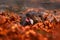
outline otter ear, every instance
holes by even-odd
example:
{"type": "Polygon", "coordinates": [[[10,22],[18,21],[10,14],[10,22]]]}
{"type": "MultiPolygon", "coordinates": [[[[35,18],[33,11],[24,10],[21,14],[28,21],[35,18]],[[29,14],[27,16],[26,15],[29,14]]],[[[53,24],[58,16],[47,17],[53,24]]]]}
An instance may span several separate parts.
{"type": "Polygon", "coordinates": [[[27,17],[31,16],[29,15],[31,14],[26,14],[27,17]]]}

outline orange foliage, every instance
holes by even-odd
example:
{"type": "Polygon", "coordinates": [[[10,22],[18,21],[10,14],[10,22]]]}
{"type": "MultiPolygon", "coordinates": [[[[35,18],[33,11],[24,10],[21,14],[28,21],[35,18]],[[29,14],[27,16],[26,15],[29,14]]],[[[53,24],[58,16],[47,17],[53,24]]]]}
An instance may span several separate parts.
{"type": "Polygon", "coordinates": [[[53,30],[55,28],[55,23],[54,22],[49,22],[49,20],[45,20],[44,22],[39,22],[33,25],[27,25],[27,26],[23,26],[20,24],[21,17],[13,12],[12,12],[10,14],[8,13],[9,15],[6,14],[6,15],[4,15],[5,13],[3,15],[0,15],[0,40],[49,40],[51,38],[52,39],[52,37],[50,33],[53,33],[55,31],[53,30]],[[49,34],[49,35],[48,34],[49,34]],[[47,35],[48,35],[48,36],[47,35]]]}

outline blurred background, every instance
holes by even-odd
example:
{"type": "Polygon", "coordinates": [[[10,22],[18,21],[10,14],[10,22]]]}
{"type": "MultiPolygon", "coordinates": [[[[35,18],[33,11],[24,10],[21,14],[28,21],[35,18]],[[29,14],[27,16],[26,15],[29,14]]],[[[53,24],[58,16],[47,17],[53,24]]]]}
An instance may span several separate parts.
{"type": "Polygon", "coordinates": [[[11,10],[15,11],[16,12],[22,11],[23,10],[27,8],[28,7],[41,8],[50,9],[48,10],[53,9],[59,9],[60,7],[60,0],[0,0],[0,9],[3,9],[7,7],[8,8],[11,10]]]}

